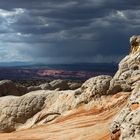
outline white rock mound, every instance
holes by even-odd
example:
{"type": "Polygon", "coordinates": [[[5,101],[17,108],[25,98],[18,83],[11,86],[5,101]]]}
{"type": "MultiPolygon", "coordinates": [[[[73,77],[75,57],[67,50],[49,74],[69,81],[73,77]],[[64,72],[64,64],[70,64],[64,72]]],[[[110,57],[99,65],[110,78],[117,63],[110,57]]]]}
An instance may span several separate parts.
{"type": "Polygon", "coordinates": [[[91,101],[93,101],[102,96],[106,94],[111,78],[110,76],[97,76],[99,77],[92,78],[85,82],[82,86],[83,87],[76,90],[58,91],[50,91],[46,90],[34,91],[19,97],[15,96],[9,96],[1,97],[0,100],[0,132],[10,132],[24,128],[27,128],[42,124],[47,123],[53,120],[57,117],[64,114],[68,111],[78,107],[83,104],[87,104],[91,101]]]}

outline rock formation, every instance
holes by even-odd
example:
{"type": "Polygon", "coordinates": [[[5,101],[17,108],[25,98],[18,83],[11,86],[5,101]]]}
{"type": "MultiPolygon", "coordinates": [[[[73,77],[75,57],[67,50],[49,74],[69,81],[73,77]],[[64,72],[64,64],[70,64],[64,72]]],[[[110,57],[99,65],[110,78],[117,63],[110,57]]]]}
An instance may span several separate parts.
{"type": "Polygon", "coordinates": [[[133,55],[136,51],[137,53],[138,47],[139,49],[140,40],[139,36],[134,35],[134,37],[133,35],[130,39],[131,48],[131,52],[133,55]]]}
{"type": "Polygon", "coordinates": [[[13,95],[18,95],[18,90],[13,82],[9,80],[2,80],[4,81],[0,81],[0,96],[13,95]]]}
{"type": "Polygon", "coordinates": [[[133,50],[132,53],[124,58],[120,63],[119,65],[119,69],[115,76],[113,77],[116,79],[122,79],[122,81],[125,81],[126,85],[128,84],[131,88],[132,92],[127,104],[118,115],[115,119],[111,125],[110,129],[113,134],[114,134],[119,131],[120,131],[120,140],[139,140],[140,138],[140,115],[140,110],[139,106],[140,102],[140,37],[138,36],[133,36],[130,40],[132,45],[137,46],[137,50],[136,48],[134,52],[133,50]]]}
{"type": "MultiPolygon", "coordinates": [[[[5,140],[20,140],[18,139],[27,140],[65,140],[63,139],[70,140],[110,140],[110,133],[108,128],[113,118],[113,116],[117,114],[126,103],[128,96],[129,98],[129,93],[127,93],[121,92],[111,96],[102,96],[102,98],[97,99],[87,104],[82,104],[71,110],[65,111],[63,113],[59,114],[55,113],[56,109],[51,113],[51,112],[47,114],[47,107],[43,112],[43,110],[38,113],[32,117],[25,123],[21,126],[21,124],[15,128],[19,131],[12,133],[1,133],[0,135],[0,139],[5,140]],[[35,123],[39,126],[32,128],[30,128],[35,123]],[[44,121],[44,125],[40,125],[43,123],[44,121]],[[29,128],[31,129],[25,129],[29,128]],[[22,131],[19,130],[22,129],[22,131]]],[[[55,106],[53,104],[56,99],[53,99],[51,103],[49,101],[48,106],[51,104],[53,105],[51,106],[55,106]]],[[[62,98],[62,94],[61,97],[61,101],[63,101],[66,97],[66,96],[62,98]]],[[[66,110],[64,104],[64,102],[62,106],[64,110],[66,110]]],[[[68,97],[67,96],[67,102],[66,100],[65,105],[68,101],[68,97]]],[[[61,108],[58,110],[62,111],[61,108]]]]}
{"type": "Polygon", "coordinates": [[[111,78],[110,76],[97,76],[99,77],[92,78],[88,80],[83,84],[81,89],[70,91],[48,91],[42,90],[34,92],[31,92],[22,96],[18,97],[14,96],[2,97],[0,99],[0,105],[1,103],[0,110],[1,110],[0,115],[0,131],[3,132],[10,132],[18,129],[24,127],[31,127],[35,125],[41,124],[49,122],[67,111],[71,110],[85,104],[87,104],[91,101],[95,100],[103,95],[105,95],[107,90],[108,89],[111,78]],[[100,84],[101,82],[102,86],[100,84]]]}
{"type": "MultiPolygon", "coordinates": [[[[11,139],[16,140],[19,136],[26,140],[32,139],[33,140],[37,139],[41,140],[54,139],[52,140],[63,139],[68,139],[72,140],[76,139],[85,140],[83,139],[92,140],[140,140],[140,72],[140,36],[133,36],[130,39],[131,49],[131,53],[124,58],[119,64],[119,68],[114,77],[103,75],[91,78],[83,83],[82,86],[75,86],[79,89],[69,90],[64,89],[69,89],[70,85],[66,82],[62,80],[57,80],[38,86],[40,88],[36,91],[33,91],[21,96],[8,96],[0,98],[0,132],[10,132],[20,130],[14,133],[4,134],[0,134],[0,139],[7,140],[9,136],[11,139]]],[[[13,90],[11,90],[14,95],[18,94],[13,90]]],[[[4,93],[10,93],[10,89],[4,93]]]]}
{"type": "Polygon", "coordinates": [[[55,90],[59,91],[64,90],[75,90],[81,87],[82,84],[81,83],[73,82],[69,82],[65,80],[57,79],[58,80],[53,80],[53,81],[49,83],[47,82],[43,84],[41,84],[37,86],[31,86],[27,87],[20,85],[16,85],[13,81],[9,80],[4,80],[0,81],[0,97],[10,95],[20,96],[30,92],[32,91],[43,90],[55,90]]]}

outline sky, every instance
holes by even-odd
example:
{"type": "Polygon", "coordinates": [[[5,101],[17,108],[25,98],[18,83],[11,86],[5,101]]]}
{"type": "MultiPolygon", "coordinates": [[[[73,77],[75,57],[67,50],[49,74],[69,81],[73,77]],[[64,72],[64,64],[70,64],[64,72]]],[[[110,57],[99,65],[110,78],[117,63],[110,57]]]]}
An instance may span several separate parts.
{"type": "Polygon", "coordinates": [[[0,0],[0,62],[11,62],[15,61],[30,62],[39,62],[48,64],[77,63],[108,63],[117,62],[121,60],[125,55],[129,53],[130,48],[129,41],[130,36],[140,34],[140,0],[0,0]]]}

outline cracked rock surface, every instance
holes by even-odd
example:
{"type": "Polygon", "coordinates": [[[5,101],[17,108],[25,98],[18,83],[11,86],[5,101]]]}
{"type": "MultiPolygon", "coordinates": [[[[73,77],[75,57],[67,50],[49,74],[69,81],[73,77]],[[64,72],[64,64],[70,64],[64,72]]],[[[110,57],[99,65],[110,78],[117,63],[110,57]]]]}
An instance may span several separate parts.
{"type": "Polygon", "coordinates": [[[117,72],[113,79],[114,81],[110,81],[114,83],[115,83],[115,78],[116,79],[121,80],[123,81],[121,82],[126,84],[124,85],[125,89],[122,88],[122,83],[121,88],[126,91],[126,86],[128,89],[129,85],[132,91],[132,92],[127,104],[120,112],[113,121],[110,127],[110,131],[111,131],[113,135],[119,131],[120,131],[120,140],[139,140],[140,138],[140,36],[132,36],[134,37],[130,38],[130,42],[132,45],[135,44],[135,52],[134,50],[120,62],[118,71],[117,72]]]}

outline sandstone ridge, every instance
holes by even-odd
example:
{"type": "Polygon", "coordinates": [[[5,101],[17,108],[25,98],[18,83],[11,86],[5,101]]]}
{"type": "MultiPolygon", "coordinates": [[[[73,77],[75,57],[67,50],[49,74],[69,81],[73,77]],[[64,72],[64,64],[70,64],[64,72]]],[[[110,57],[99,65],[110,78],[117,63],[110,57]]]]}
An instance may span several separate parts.
{"type": "Polygon", "coordinates": [[[139,140],[140,138],[140,132],[139,134],[140,128],[140,106],[139,108],[140,102],[140,36],[132,36],[130,39],[130,43],[132,44],[135,49],[132,49],[132,52],[121,61],[119,65],[119,68],[115,76],[114,75],[114,79],[117,79],[122,80],[122,84],[124,81],[126,85],[124,86],[129,86],[131,89],[131,94],[126,106],[123,108],[114,120],[112,124],[111,125],[110,129],[113,134],[117,133],[119,130],[120,134],[120,140],[139,140]]]}

